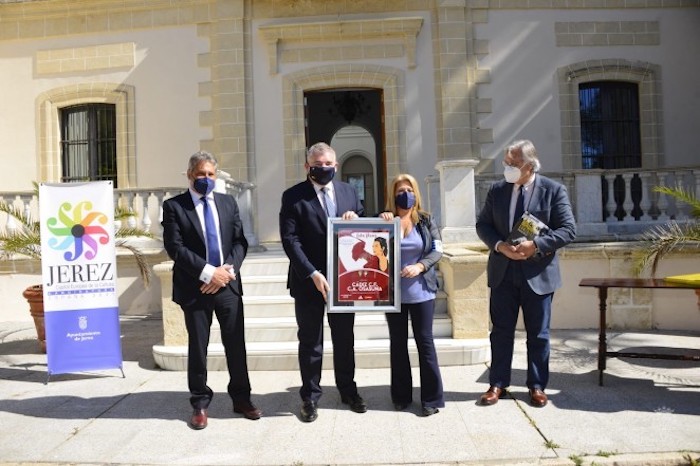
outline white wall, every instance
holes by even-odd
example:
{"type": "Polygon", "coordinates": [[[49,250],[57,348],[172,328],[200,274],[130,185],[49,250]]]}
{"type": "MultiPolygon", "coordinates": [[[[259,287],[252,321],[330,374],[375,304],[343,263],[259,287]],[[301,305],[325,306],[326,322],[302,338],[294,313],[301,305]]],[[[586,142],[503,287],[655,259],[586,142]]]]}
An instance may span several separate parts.
{"type": "Polygon", "coordinates": [[[698,157],[691,149],[700,118],[700,88],[697,77],[700,70],[700,63],[691,57],[700,58],[700,9],[627,9],[621,10],[602,9],[598,10],[571,9],[565,10],[491,10],[488,14],[488,23],[476,25],[477,39],[489,41],[490,53],[479,60],[479,67],[490,70],[491,83],[478,86],[479,98],[492,98],[493,112],[480,117],[480,127],[493,129],[494,143],[482,146],[482,157],[502,159],[502,150],[511,140],[523,138],[532,139],[538,149],[543,165],[543,171],[558,171],[562,170],[561,147],[561,127],[556,70],[560,67],[587,60],[620,58],[628,60],[649,62],[660,66],[663,91],[664,138],[666,165],[686,165],[697,163],[698,157]],[[661,28],[661,46],[650,46],[555,47],[554,22],[579,22],[583,21],[659,21],[661,28]]]}
{"type": "Polygon", "coordinates": [[[208,128],[199,128],[199,111],[210,109],[208,99],[199,98],[199,83],[209,79],[208,70],[197,67],[197,55],[208,50],[208,42],[197,37],[195,27],[157,29],[121,34],[87,35],[31,41],[0,41],[0,104],[3,108],[3,121],[0,127],[0,145],[3,149],[0,159],[0,185],[3,190],[32,190],[31,180],[39,181],[37,137],[36,97],[42,92],[78,83],[105,82],[123,83],[135,87],[137,181],[140,187],[174,186],[185,185],[186,180],[182,173],[186,168],[187,157],[199,149],[200,140],[212,137],[208,128]],[[133,69],[107,72],[99,71],[50,76],[38,76],[34,74],[34,59],[36,51],[116,43],[134,42],[136,46],[136,62],[133,69]]]}

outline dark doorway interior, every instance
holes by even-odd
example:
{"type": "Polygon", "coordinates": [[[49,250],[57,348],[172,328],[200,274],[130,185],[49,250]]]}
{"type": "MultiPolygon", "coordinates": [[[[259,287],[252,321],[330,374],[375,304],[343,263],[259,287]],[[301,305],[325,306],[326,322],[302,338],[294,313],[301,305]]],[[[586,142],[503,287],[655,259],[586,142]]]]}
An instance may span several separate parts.
{"type": "MultiPolygon", "coordinates": [[[[385,201],[385,190],[386,164],[383,131],[383,94],[381,89],[359,88],[334,88],[336,89],[318,90],[305,92],[305,117],[306,143],[307,147],[317,142],[325,142],[330,144],[335,134],[341,129],[348,126],[358,126],[368,131],[375,141],[375,149],[376,159],[373,164],[377,171],[376,176],[377,183],[376,190],[377,201],[375,206],[383,206],[385,201]]],[[[366,214],[371,217],[379,212],[367,210],[366,214]]]]}

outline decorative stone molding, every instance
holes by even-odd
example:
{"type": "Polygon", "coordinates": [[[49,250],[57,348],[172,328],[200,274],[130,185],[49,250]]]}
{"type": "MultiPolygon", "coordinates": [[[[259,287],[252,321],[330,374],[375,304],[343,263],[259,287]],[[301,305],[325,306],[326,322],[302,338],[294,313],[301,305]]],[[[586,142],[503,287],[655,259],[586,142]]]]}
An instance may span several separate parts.
{"type": "Polygon", "coordinates": [[[565,47],[614,46],[628,45],[632,46],[647,45],[660,45],[660,26],[659,21],[590,21],[586,22],[555,22],[555,30],[556,46],[565,47]]]}
{"type": "Polygon", "coordinates": [[[106,103],[115,105],[117,133],[116,141],[117,149],[117,179],[119,188],[127,188],[136,186],[134,91],[133,86],[117,83],[85,83],[56,88],[38,95],[36,101],[37,128],[39,167],[39,179],[50,182],[59,182],[62,176],[61,167],[60,132],[58,112],[61,108],[73,105],[92,103],[106,103]]]}
{"type": "Polygon", "coordinates": [[[564,169],[582,169],[580,118],[579,84],[593,81],[612,80],[638,83],[639,88],[639,102],[642,158],[642,168],[655,168],[661,166],[663,155],[663,121],[661,104],[662,98],[660,67],[649,62],[633,61],[622,59],[601,59],[575,63],[557,70],[560,98],[560,111],[562,126],[562,152],[564,169]]]}
{"type": "Polygon", "coordinates": [[[385,133],[386,173],[387,181],[400,172],[400,161],[406,159],[403,133],[406,125],[404,85],[403,71],[391,67],[361,64],[345,64],[310,68],[284,76],[282,85],[283,91],[283,116],[285,159],[285,180],[288,187],[306,178],[304,166],[305,149],[304,110],[304,91],[339,87],[363,87],[379,89],[383,92],[385,133]]]}
{"type": "Polygon", "coordinates": [[[133,69],[135,62],[135,42],[104,44],[95,46],[37,51],[35,59],[35,69],[38,76],[91,71],[100,71],[120,69],[133,69]]]}
{"type": "Polygon", "coordinates": [[[403,44],[409,68],[416,68],[416,39],[422,25],[423,19],[419,17],[408,17],[406,18],[395,18],[364,20],[347,20],[331,22],[294,23],[280,25],[260,26],[259,32],[267,47],[269,72],[273,75],[277,74],[280,48],[284,46],[301,49],[307,47],[311,44],[347,42],[355,43],[359,41],[384,39],[390,42],[403,44]]]}

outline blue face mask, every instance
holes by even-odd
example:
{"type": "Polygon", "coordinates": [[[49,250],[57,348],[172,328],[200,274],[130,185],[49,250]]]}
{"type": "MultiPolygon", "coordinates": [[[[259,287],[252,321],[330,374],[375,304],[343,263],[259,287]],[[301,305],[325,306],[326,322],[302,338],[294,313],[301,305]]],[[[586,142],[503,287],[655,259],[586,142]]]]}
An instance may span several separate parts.
{"type": "Polygon", "coordinates": [[[395,198],[395,204],[399,207],[406,210],[411,209],[415,205],[416,199],[414,192],[405,191],[398,194],[395,198]]]}
{"type": "Polygon", "coordinates": [[[325,185],[331,182],[334,177],[335,173],[335,167],[323,166],[320,167],[316,166],[312,166],[309,170],[309,176],[312,180],[320,185],[325,185]]]}
{"type": "Polygon", "coordinates": [[[207,177],[203,177],[201,178],[196,178],[193,183],[193,189],[197,192],[202,195],[207,195],[213,191],[215,186],[215,180],[207,177]]]}

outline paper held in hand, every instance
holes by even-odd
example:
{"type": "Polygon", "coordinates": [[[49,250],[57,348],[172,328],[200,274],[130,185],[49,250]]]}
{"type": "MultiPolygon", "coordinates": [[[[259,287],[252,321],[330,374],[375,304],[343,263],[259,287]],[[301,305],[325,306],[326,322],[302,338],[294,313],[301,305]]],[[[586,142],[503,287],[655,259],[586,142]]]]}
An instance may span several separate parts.
{"type": "Polygon", "coordinates": [[[520,219],[516,221],[511,232],[507,239],[508,244],[516,245],[528,240],[532,240],[536,237],[542,235],[550,228],[543,222],[528,212],[525,212],[520,219]]]}

